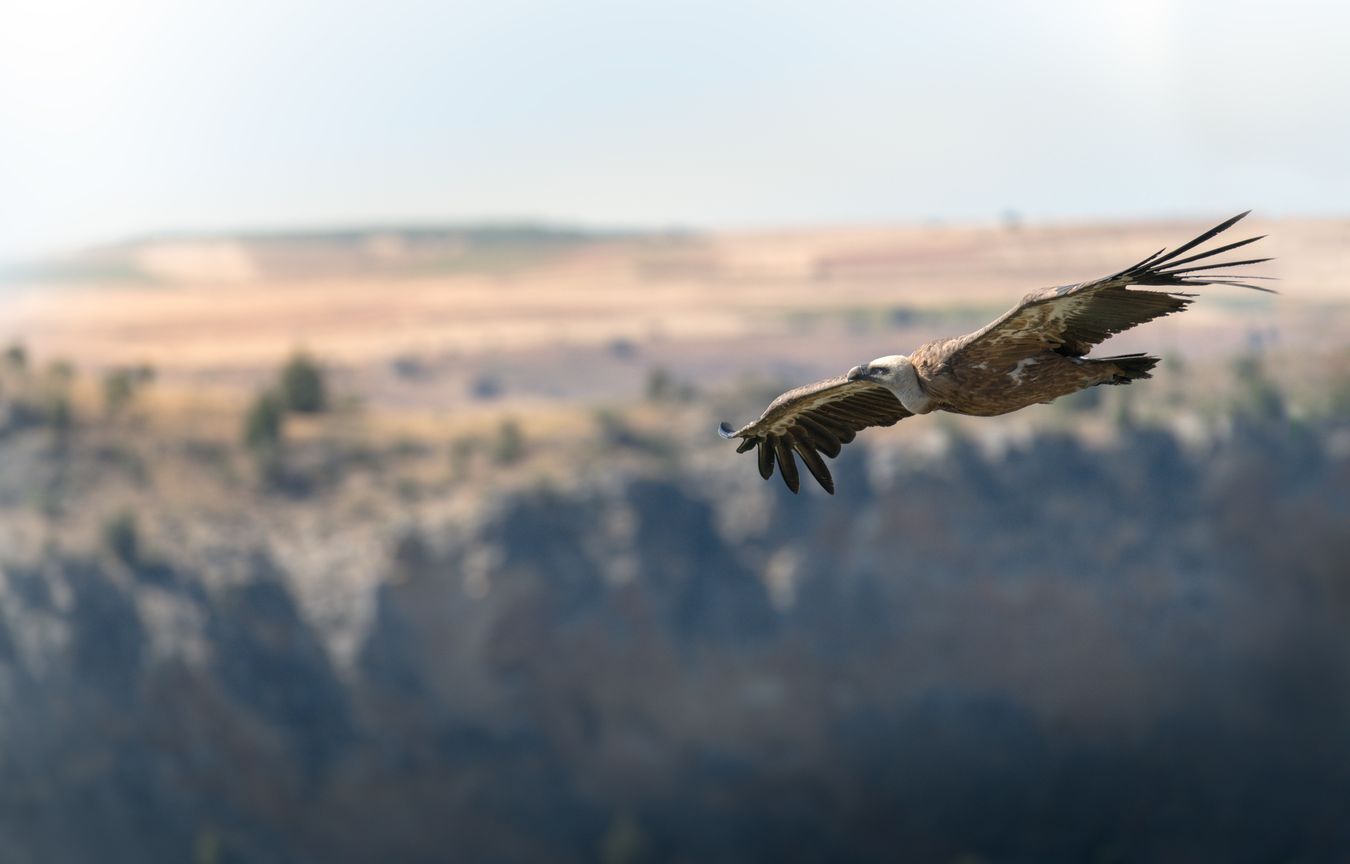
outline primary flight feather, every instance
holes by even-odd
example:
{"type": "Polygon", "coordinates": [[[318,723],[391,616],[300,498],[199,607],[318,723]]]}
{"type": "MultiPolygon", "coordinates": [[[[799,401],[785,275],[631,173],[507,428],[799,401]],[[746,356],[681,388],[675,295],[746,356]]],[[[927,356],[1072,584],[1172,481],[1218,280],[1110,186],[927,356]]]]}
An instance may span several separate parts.
{"type": "Polygon", "coordinates": [[[1247,216],[1243,212],[1171,251],[1164,249],[1115,274],[1091,281],[1033,291],[1001,317],[973,334],[926,343],[908,355],[889,355],[851,369],[847,374],[791,390],[776,398],[758,419],[735,431],[725,422],[718,429],[723,438],[741,440],[736,452],[756,450],[760,474],[767,480],[777,467],[790,491],[799,491],[798,457],[825,491],[834,494],[833,480],[822,455],[832,458],[864,428],[891,425],[906,417],[940,410],[975,416],[1000,415],[1101,384],[1125,384],[1148,377],[1158,358],[1140,353],[1088,359],[1090,348],[1121,331],[1185,309],[1194,295],[1175,290],[1138,290],[1141,286],[1174,289],[1215,284],[1271,291],[1248,281],[1268,278],[1206,272],[1269,261],[1261,258],[1215,262],[1207,260],[1260,240],[1259,236],[1186,255],[1247,216]]]}

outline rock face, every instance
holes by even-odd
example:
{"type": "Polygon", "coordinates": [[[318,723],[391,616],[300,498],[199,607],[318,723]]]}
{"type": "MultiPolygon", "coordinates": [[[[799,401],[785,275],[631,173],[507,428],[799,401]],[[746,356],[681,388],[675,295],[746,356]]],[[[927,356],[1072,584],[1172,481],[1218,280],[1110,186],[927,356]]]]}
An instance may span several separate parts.
{"type": "Polygon", "coordinates": [[[1350,798],[1350,657],[1344,623],[1350,608],[1350,458],[1329,443],[1345,429],[1238,429],[1232,439],[1195,453],[1162,431],[1141,431],[1110,451],[1090,450],[1073,437],[1045,436],[995,458],[955,439],[940,457],[901,466],[888,481],[869,483],[855,453],[841,458],[841,495],[790,497],[756,485],[729,497],[672,478],[624,477],[584,491],[514,493],[467,525],[421,525],[394,538],[370,580],[369,619],[349,660],[335,652],[264,539],[237,552],[230,580],[205,580],[195,559],[128,563],[58,551],[25,556],[0,549],[0,861],[592,861],[893,860],[899,848],[907,860],[1328,859],[1350,852],[1343,802],[1350,798]]]}

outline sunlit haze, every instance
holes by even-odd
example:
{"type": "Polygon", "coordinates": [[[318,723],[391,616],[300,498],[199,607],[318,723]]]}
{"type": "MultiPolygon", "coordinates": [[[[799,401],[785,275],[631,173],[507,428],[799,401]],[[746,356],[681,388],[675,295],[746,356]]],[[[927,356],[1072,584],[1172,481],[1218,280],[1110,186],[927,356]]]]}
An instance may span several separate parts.
{"type": "Polygon", "coordinates": [[[786,861],[1047,862],[1350,862],[1350,59],[1350,5],[1299,1],[593,0],[0,0],[0,863],[506,861],[518,864],[786,861]]]}
{"type": "Polygon", "coordinates": [[[990,220],[1013,210],[1032,220],[1221,214],[1254,207],[1265,215],[1344,215],[1350,196],[1349,64],[1344,58],[1347,6],[1314,2],[948,3],[617,2],[325,3],[10,0],[0,14],[0,257],[17,258],[153,232],[408,222],[529,219],[602,226],[693,227],[990,220]]]}

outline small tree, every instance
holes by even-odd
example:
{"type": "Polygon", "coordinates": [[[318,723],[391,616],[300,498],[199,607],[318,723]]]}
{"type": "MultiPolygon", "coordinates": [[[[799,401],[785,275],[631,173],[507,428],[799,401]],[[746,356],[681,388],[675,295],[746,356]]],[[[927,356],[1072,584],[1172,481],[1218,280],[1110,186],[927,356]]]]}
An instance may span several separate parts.
{"type": "Polygon", "coordinates": [[[73,382],[76,376],[75,366],[69,361],[64,359],[56,359],[49,363],[46,370],[47,378],[57,387],[67,387],[73,382]]]}
{"type": "Polygon", "coordinates": [[[132,375],[125,369],[116,369],[106,373],[102,379],[103,398],[106,413],[110,415],[120,414],[131,403],[136,391],[136,385],[132,375]]]}
{"type": "Polygon", "coordinates": [[[110,415],[120,414],[133,402],[138,393],[155,378],[155,369],[147,363],[134,367],[112,369],[105,373],[102,380],[103,399],[106,413],[110,415]]]}
{"type": "Polygon", "coordinates": [[[1284,397],[1279,387],[1267,374],[1264,358],[1255,351],[1236,358],[1233,362],[1233,371],[1239,385],[1237,409],[1256,421],[1279,421],[1285,419],[1286,413],[1284,397]]]}
{"type": "Polygon", "coordinates": [[[28,356],[26,347],[21,342],[14,342],[4,351],[4,359],[7,365],[16,371],[23,371],[27,368],[28,362],[28,356]]]}
{"type": "Polygon", "coordinates": [[[1328,386],[1330,398],[1330,409],[1334,417],[1350,418],[1350,367],[1334,374],[1328,386]]]}
{"type": "Polygon", "coordinates": [[[128,565],[136,565],[140,556],[140,544],[139,531],[134,513],[128,510],[122,510],[106,519],[102,527],[102,538],[104,546],[118,558],[128,565]]]}
{"type": "Polygon", "coordinates": [[[70,431],[74,420],[70,397],[62,391],[51,395],[47,398],[44,408],[44,417],[46,424],[58,438],[63,440],[70,431]]]}
{"type": "Polygon", "coordinates": [[[648,401],[661,402],[668,400],[671,396],[674,389],[674,381],[672,376],[666,368],[658,366],[651,368],[648,372],[645,385],[645,396],[648,401]]]}
{"type": "Polygon", "coordinates": [[[493,453],[494,461],[499,464],[506,465],[516,463],[523,457],[525,448],[524,436],[517,422],[513,419],[508,418],[502,422],[498,432],[493,453]]]}
{"type": "Polygon", "coordinates": [[[500,379],[490,373],[485,373],[477,375],[471,385],[470,389],[474,398],[483,400],[494,399],[501,396],[504,388],[500,379]]]}
{"type": "Polygon", "coordinates": [[[450,463],[452,475],[457,478],[465,476],[470,468],[474,455],[479,449],[479,441],[475,438],[466,436],[457,438],[451,442],[450,451],[450,463]]]}
{"type": "Polygon", "coordinates": [[[327,407],[327,396],[324,372],[317,362],[303,352],[296,352],[281,371],[281,394],[286,408],[297,413],[315,414],[323,412],[327,407]]]}
{"type": "Polygon", "coordinates": [[[257,396],[245,417],[244,430],[244,443],[249,449],[257,451],[268,451],[277,447],[281,442],[284,430],[284,409],[280,398],[274,392],[266,391],[257,396]]]}

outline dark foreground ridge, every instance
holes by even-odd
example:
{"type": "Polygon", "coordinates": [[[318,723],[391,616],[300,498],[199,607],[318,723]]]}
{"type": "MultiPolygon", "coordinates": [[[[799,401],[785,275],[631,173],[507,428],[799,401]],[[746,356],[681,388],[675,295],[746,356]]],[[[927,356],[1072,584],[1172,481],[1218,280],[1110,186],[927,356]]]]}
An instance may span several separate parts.
{"type": "Polygon", "coordinates": [[[262,548],[239,550],[235,579],[209,584],[194,561],[123,564],[59,551],[31,561],[0,551],[0,861],[837,861],[1334,860],[1350,852],[1350,661],[1345,624],[1350,608],[1350,463],[1344,427],[1248,426],[1197,453],[1162,431],[1137,430],[1113,449],[1092,452],[1072,437],[1046,435],[994,458],[957,439],[936,462],[902,464],[888,481],[869,480],[857,455],[843,454],[839,498],[764,496],[757,519],[672,479],[627,477],[593,491],[515,493],[467,532],[408,531],[389,547],[365,634],[345,660],[319,636],[274,557],[262,548]]]}

